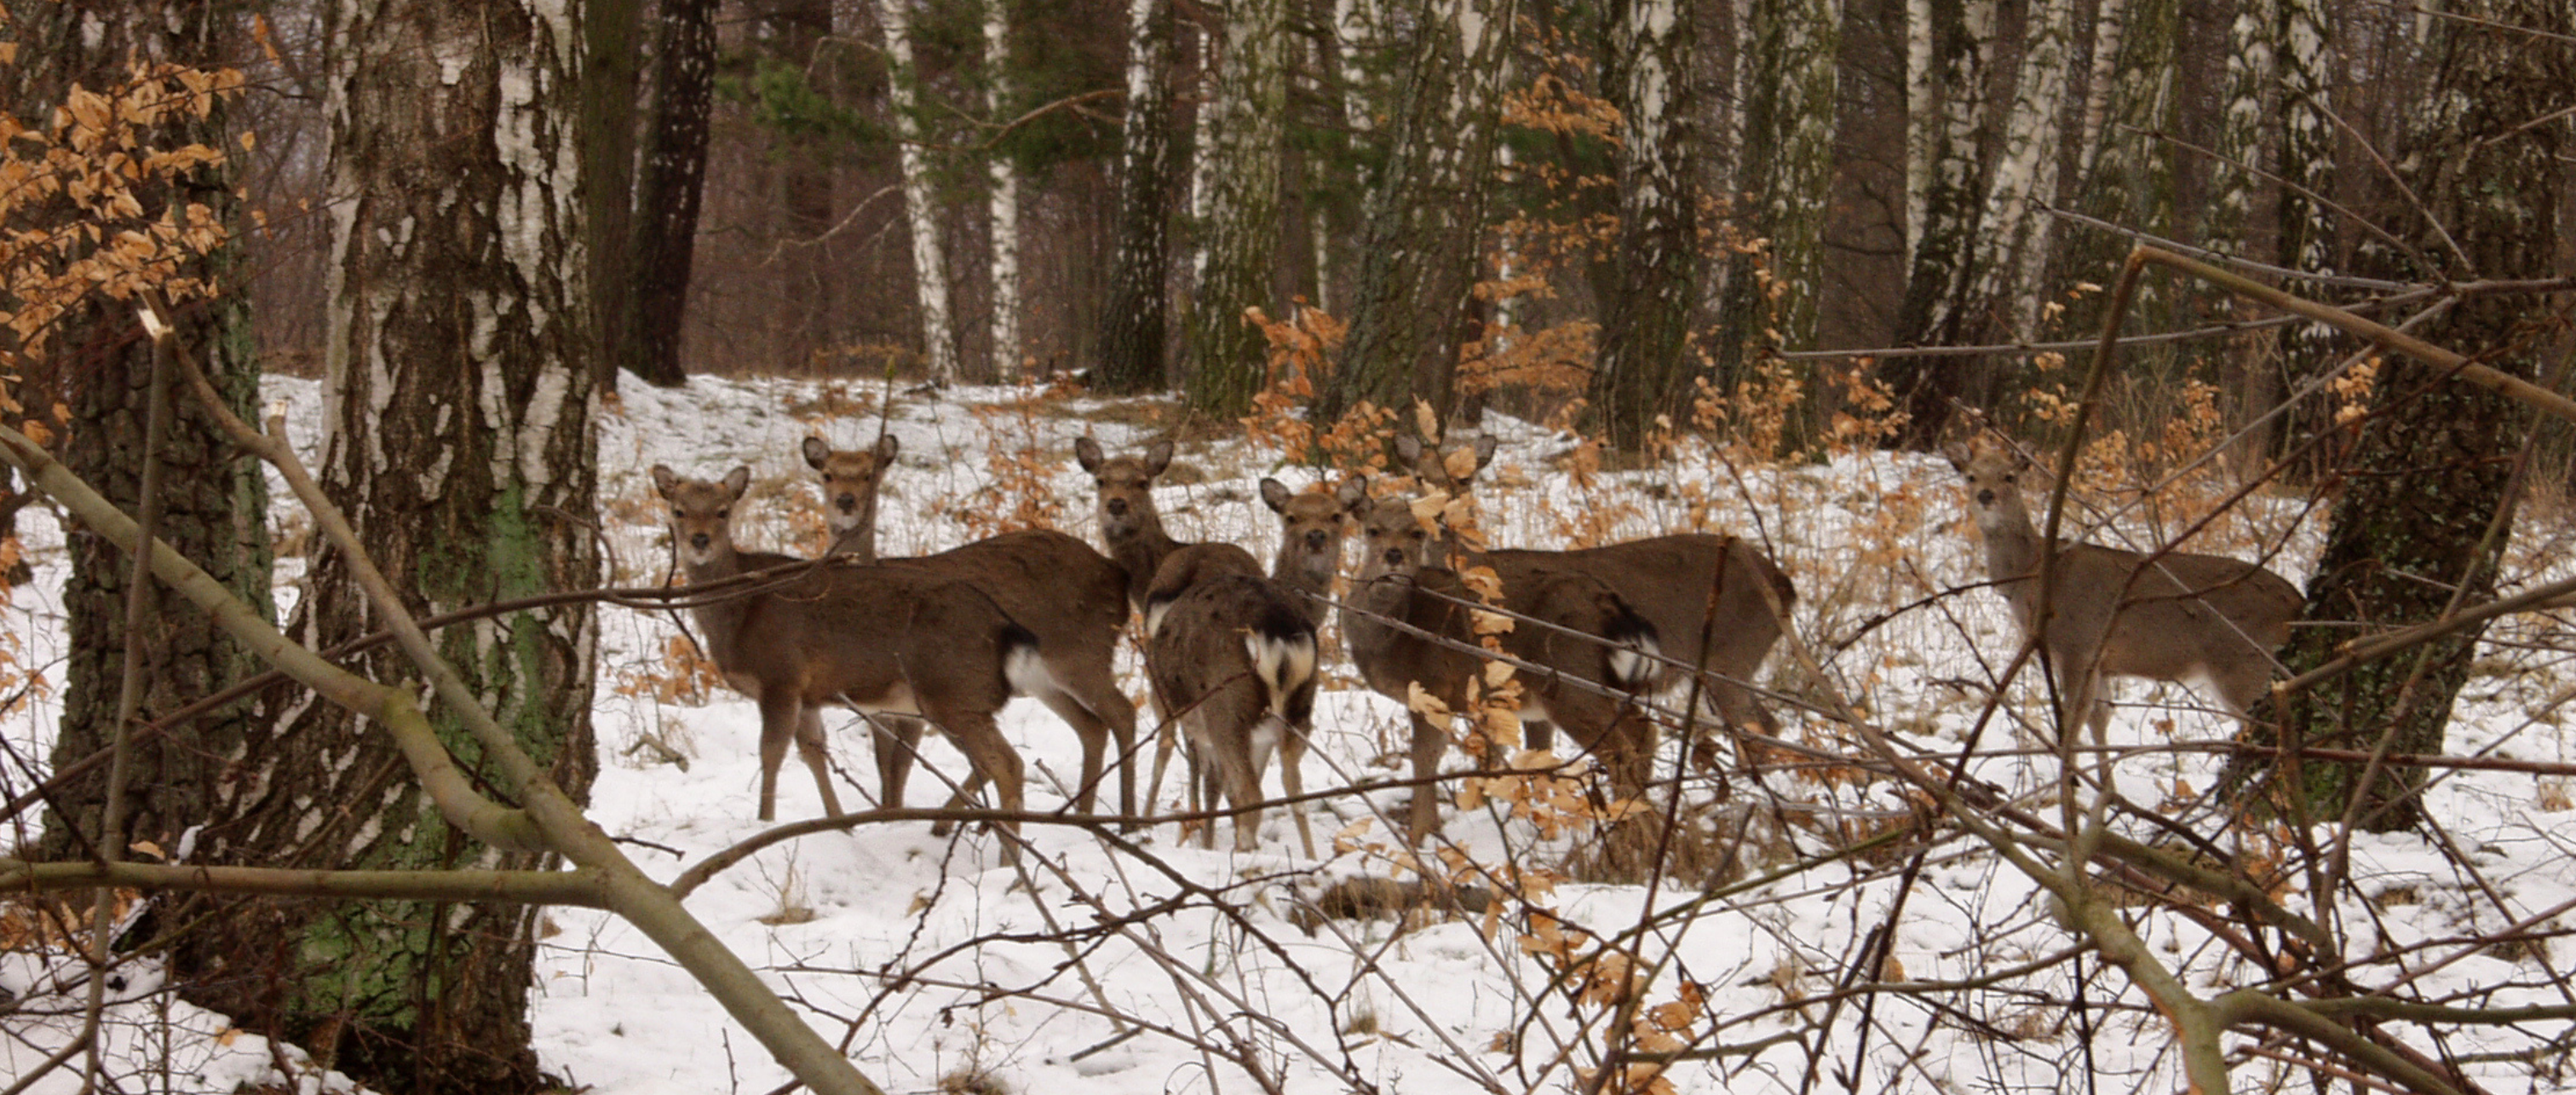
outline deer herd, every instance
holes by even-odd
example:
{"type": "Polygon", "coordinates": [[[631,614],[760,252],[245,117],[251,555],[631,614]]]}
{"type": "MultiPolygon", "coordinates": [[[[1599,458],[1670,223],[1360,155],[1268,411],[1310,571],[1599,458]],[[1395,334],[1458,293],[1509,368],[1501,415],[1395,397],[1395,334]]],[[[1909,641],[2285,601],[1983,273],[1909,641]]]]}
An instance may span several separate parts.
{"type": "MultiPolygon", "coordinates": [[[[1090,815],[1109,768],[1118,770],[1118,820],[1137,824],[1137,710],[1118,685],[1114,655],[1134,613],[1156,724],[1178,732],[1192,809],[1230,813],[1238,852],[1256,848],[1267,768],[1275,755],[1303,853],[1316,854],[1300,775],[1328,653],[1317,632],[1335,617],[1356,677],[1409,712],[1414,789],[1404,828],[1416,844],[1439,827],[1434,779],[1452,738],[1436,711],[1515,702],[1528,748],[1551,748],[1556,729],[1597,760],[1617,796],[1641,794],[1650,776],[1658,728],[1643,701],[1684,694],[1732,731],[1771,736],[1779,726],[1750,683],[1783,632],[1797,596],[1788,575],[1757,545],[1730,535],[1670,534],[1580,550],[1470,549],[1444,519],[1495,453],[1493,438],[1449,450],[1399,438],[1396,452],[1420,495],[1375,497],[1365,475],[1304,493],[1265,478],[1258,493],[1282,531],[1269,567],[1235,543],[1179,543],[1165,530],[1152,489],[1175,455],[1170,440],[1114,457],[1088,436],[1075,442],[1075,460],[1093,480],[1101,546],[1052,530],[1008,532],[927,557],[879,558],[875,547],[879,488],[900,451],[890,434],[865,450],[841,451],[808,437],[801,454],[820,475],[832,550],[820,561],[738,547],[731,523],[750,481],[747,467],[710,482],[650,469],[691,587],[695,628],[725,682],[756,702],[761,720],[759,819],[775,818],[777,775],[791,741],[815,780],[825,812],[840,815],[819,709],[839,705],[867,716],[884,807],[898,807],[925,726],[944,732],[973,766],[948,803],[954,809],[989,782],[1006,830],[1024,807],[1024,764],[996,721],[1012,696],[1037,698],[1075,731],[1084,753],[1072,810],[1090,815]],[[1517,672],[1518,688],[1492,692],[1488,635],[1517,672]],[[1336,593],[1346,541],[1359,540],[1359,565],[1346,593],[1336,593]]],[[[2051,553],[2023,501],[2017,455],[1952,447],[1994,584],[2055,688],[2061,726],[2106,726],[2105,677],[2205,683],[2239,717],[2264,693],[2302,599],[2294,586],[2259,565],[2215,556],[2066,543],[2051,553]]],[[[1149,787],[1160,787],[1175,735],[1160,732],[1149,787]]]]}

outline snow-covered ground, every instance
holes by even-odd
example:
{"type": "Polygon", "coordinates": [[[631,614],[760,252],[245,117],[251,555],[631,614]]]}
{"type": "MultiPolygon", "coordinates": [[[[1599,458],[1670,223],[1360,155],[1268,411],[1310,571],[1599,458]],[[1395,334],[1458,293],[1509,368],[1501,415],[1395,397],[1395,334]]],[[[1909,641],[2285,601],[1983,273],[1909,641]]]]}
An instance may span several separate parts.
{"type": "MultiPolygon", "coordinates": [[[[1931,1090],[2181,1086],[2168,1028],[2124,981],[2089,958],[1989,987],[1946,985],[2050,957],[2071,943],[2033,883],[1962,837],[1945,836],[1908,879],[1905,854],[1858,855],[1705,895],[1694,877],[1648,887],[1545,880],[1576,836],[1546,837],[1487,808],[1454,812],[1446,827],[1467,860],[1530,871],[1543,917],[1509,901],[1492,917],[1318,920],[1299,911],[1329,880],[1398,875],[1384,821],[1361,824],[1402,792],[1316,803],[1317,834],[1347,834],[1327,864],[1300,860],[1285,813],[1270,811],[1257,854],[1202,850],[1165,824],[1120,843],[1078,827],[1029,825],[1036,852],[1013,868],[986,834],[934,839],[922,822],[871,826],[776,845],[715,877],[688,905],[890,1092],[927,1091],[985,1074],[1012,1092],[1567,1090],[1599,1063],[1605,1029],[1633,1030],[1646,1050],[1667,1034],[1702,1052],[1665,1073],[1676,1091],[1931,1090]],[[1925,986],[1914,995],[1836,997],[1867,937],[1893,926],[1882,977],[1925,986]],[[1605,940],[1628,962],[1596,961],[1561,979],[1605,940]]],[[[1824,670],[1819,679],[1776,652],[1766,674],[1790,738],[1833,751],[1852,748],[1826,710],[1846,701],[1910,746],[1955,753],[1975,730],[2016,637],[1991,593],[1936,594],[1983,579],[1950,469],[1936,458],[1868,452],[1790,468],[1741,466],[1695,449],[1652,471],[1573,475],[1558,463],[1572,440],[1498,415],[1485,425],[1504,442],[1481,498],[1494,542],[1539,546],[1684,528],[1696,520],[1764,542],[1800,585],[1796,635],[1824,670]]],[[[755,483],[738,529],[750,545],[809,552],[820,545],[819,496],[796,446],[811,431],[847,448],[875,438],[874,393],[786,381],[699,378],[675,392],[629,385],[601,425],[601,494],[619,585],[658,582],[668,564],[645,471],[656,462],[708,479],[749,464],[755,483]]],[[[757,712],[729,692],[698,706],[663,701],[668,617],[603,607],[592,817],[664,878],[755,834],[757,712]]],[[[616,1095],[772,1090],[787,1075],[640,934],[602,912],[549,910],[533,1018],[544,1065],[581,1089],[616,1095]]],[[[2496,771],[2447,777],[2429,800],[2457,854],[2415,837],[2356,837],[2350,852],[2374,899],[2338,906],[2359,956],[2576,908],[2576,819],[2564,777],[2496,771]]],[[[968,389],[939,398],[900,394],[885,426],[902,441],[879,521],[886,554],[936,551],[985,532],[1034,493],[989,454],[1033,447],[1060,526],[1094,541],[1088,478],[1072,465],[1071,440],[1087,431],[1118,453],[1147,437],[1135,405],[1034,398],[1027,389],[968,389]]],[[[1753,838],[1733,854],[1753,877],[1898,822],[1913,805],[1891,783],[1811,765],[1696,789],[1689,825],[1720,844],[1738,827],[1753,838]]],[[[2461,701],[2452,752],[2567,761],[2560,711],[2570,692],[2548,620],[2527,619],[2494,634],[2461,701]]],[[[139,1088],[214,1091],[273,1074],[268,1046],[161,994],[150,966],[136,965],[110,1031],[139,1088]]],[[[1234,540],[1267,559],[1278,533],[1254,486],[1266,474],[1302,489],[1320,476],[1252,443],[1187,441],[1157,500],[1175,537],[1234,540]]],[[[1355,686],[1343,664],[1318,705],[1307,789],[1398,775],[1403,710],[1355,686]]],[[[2510,951],[2431,948],[2405,963],[2422,997],[2547,1004],[2565,943],[2552,937],[2510,951]]],[[[60,674],[62,532],[42,508],[21,519],[39,574],[6,608],[15,664],[60,674]]],[[[2055,758],[2026,750],[2040,689],[2020,682],[1982,735],[1977,774],[2054,815],[2055,758]]],[[[0,1024],[0,1076],[31,1067],[77,1020],[39,1014],[57,967],[21,951],[0,962],[0,982],[23,1006],[0,1024]]],[[[2123,685],[2115,743],[2222,741],[2233,729],[2185,688],[2123,685]]],[[[2158,911],[2138,917],[2139,933],[2204,996],[2262,976],[2190,920],[2158,911]]],[[[2213,758],[2173,751],[2119,767],[2120,792],[2207,829],[2213,758]]],[[[2299,581],[2320,520],[2292,500],[2260,496],[2198,548],[2249,553],[2258,539],[2291,545],[2274,565],[2299,581]]],[[[1003,723],[1030,766],[1032,808],[1053,808],[1081,759],[1073,734],[1041,706],[1015,701],[1003,723]]],[[[2507,1059],[2570,1030],[2554,1020],[2445,1045],[2496,1090],[2550,1090],[2559,1071],[2507,1059]]],[[[41,694],[0,725],[19,756],[47,756],[54,714],[41,694]]],[[[318,398],[310,382],[272,381],[300,443],[318,438],[318,398]]],[[[830,719],[843,772],[873,772],[853,716],[830,719]]],[[[792,764],[780,782],[783,819],[819,813],[814,788],[792,764]]],[[[2515,582],[2564,550],[2518,550],[2515,582]]],[[[960,776],[964,760],[933,744],[931,766],[960,776]]],[[[916,776],[912,804],[931,804],[940,782],[916,776]]],[[[847,780],[843,795],[874,796],[873,775],[847,780]]],[[[1126,689],[1145,698],[1129,654],[1126,689]]],[[[75,1090],[67,1073],[35,1090],[75,1090]]]]}

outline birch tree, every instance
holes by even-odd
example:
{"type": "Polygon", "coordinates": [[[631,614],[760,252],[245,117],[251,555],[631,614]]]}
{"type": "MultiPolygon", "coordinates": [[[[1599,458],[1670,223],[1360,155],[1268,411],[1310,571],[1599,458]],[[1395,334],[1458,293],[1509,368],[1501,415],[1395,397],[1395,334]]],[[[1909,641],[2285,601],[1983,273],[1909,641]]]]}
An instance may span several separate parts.
{"type": "Polygon", "coordinates": [[[1165,286],[1170,273],[1172,208],[1182,159],[1173,145],[1173,71],[1177,29],[1169,0],[1129,0],[1128,57],[1126,67],[1126,105],[1122,125],[1115,255],[1107,297],[1100,320],[1102,352],[1095,385],[1106,392],[1133,393],[1164,383],[1168,314],[1165,286]]]}
{"type": "MultiPolygon", "coordinates": [[[[326,13],[331,144],[328,195],[336,219],[330,273],[322,485],[384,572],[406,576],[421,616],[540,593],[595,588],[599,575],[593,529],[578,517],[595,511],[594,393],[575,119],[580,81],[580,8],[575,4],[336,3],[326,13]]],[[[538,1081],[526,1023],[536,916],[527,907],[379,901],[333,908],[272,902],[270,932],[243,941],[234,975],[323,1060],[391,1090],[475,1092],[532,1089],[538,1081]]],[[[305,693],[284,706],[269,738],[242,761],[200,852],[204,862],[375,868],[540,866],[530,854],[487,849],[451,825],[410,780],[393,744],[305,693]]],[[[595,623],[586,604],[518,612],[440,633],[442,653],[523,747],[576,799],[585,795],[595,764],[590,723],[595,623]]],[[[377,629],[344,555],[324,550],[313,561],[290,632],[318,650],[377,629]]],[[[450,709],[437,709],[442,735],[470,772],[485,761],[450,709]]],[[[397,653],[361,655],[372,677],[402,681],[412,672],[397,653]]]]}
{"type": "Polygon", "coordinates": [[[1815,339],[1823,261],[1822,235],[1834,170],[1833,141],[1840,44],[1838,0],[1752,0],[1749,13],[1751,38],[1741,182],[1751,208],[1745,220],[1751,235],[1767,243],[1758,250],[1739,250],[1732,256],[1721,313],[1720,343],[1715,349],[1720,385],[1730,388],[1740,376],[1750,343],[1772,350],[1811,347],[1815,339]]]}
{"type": "MultiPolygon", "coordinates": [[[[1020,326],[1019,212],[1020,204],[1018,177],[1012,157],[997,147],[987,160],[992,314],[990,318],[991,372],[995,380],[1015,380],[1021,373],[1020,326]]],[[[983,0],[984,67],[987,86],[986,110],[996,122],[1008,122],[1014,97],[1011,91],[1010,17],[1008,0],[983,0]]]]}
{"type": "Polygon", "coordinates": [[[1677,411],[1687,395],[1689,324],[1696,293],[1698,241],[1694,164],[1696,141],[1691,83],[1696,33],[1676,0],[1620,0],[1609,7],[1610,44],[1605,83],[1622,115],[1618,176],[1620,227],[1613,261],[1615,287],[1604,304],[1596,371],[1589,390],[1608,440],[1622,451],[1637,451],[1655,427],[1657,416],[1677,411]]]}
{"type": "MultiPolygon", "coordinates": [[[[2366,275],[2430,283],[2542,277],[2559,268],[2570,89],[2576,87],[2576,13],[2559,0],[2468,0],[2430,23],[2433,82],[2391,163],[2397,184],[2421,203],[2399,202],[2383,243],[2362,252],[2366,275]]],[[[2294,672],[2317,668],[2340,656],[2357,636],[2425,623],[2492,598],[2515,507],[2507,481],[2530,428],[2525,413],[2502,397],[2453,380],[2431,366],[2392,353],[2380,361],[2370,415],[2363,421],[2308,594],[2309,627],[2296,631],[2282,659],[2294,672]]],[[[2482,625],[2449,632],[2397,657],[2362,665],[2297,696],[2279,712],[2284,742],[2418,754],[2442,754],[2452,701],[2466,680],[2482,625]]],[[[2423,816],[2424,769],[2401,764],[2369,767],[2309,761],[2282,798],[2308,817],[2351,817],[2373,831],[2414,827],[2423,816]]],[[[2526,298],[2470,294],[2414,333],[2527,380],[2555,335],[2526,298]]]]}
{"type": "Polygon", "coordinates": [[[889,85],[888,106],[894,120],[899,148],[899,163],[926,369],[931,383],[946,386],[958,379],[947,277],[947,262],[941,236],[930,165],[919,115],[919,86],[912,46],[908,0],[877,0],[877,12],[884,38],[889,85]]]}
{"type": "Polygon", "coordinates": [[[2037,285],[2047,262],[2051,232],[2044,206],[2055,199],[2067,96],[2074,0],[2031,0],[2027,14],[2026,39],[2013,99],[2003,126],[2003,151],[1994,169],[1980,220],[1975,265],[1979,279],[1973,298],[2009,312],[2015,338],[2026,336],[2037,317],[2037,285]]]}
{"type": "MultiPolygon", "coordinates": [[[[2168,238],[2174,238],[2177,185],[2175,151],[2169,141],[2178,124],[2180,7],[2176,0],[2127,0],[2119,5],[2104,4],[2104,22],[2117,18],[2118,30],[2101,43],[2110,62],[2097,68],[2105,80],[2099,97],[2102,122],[2094,126],[2079,208],[2096,219],[2168,238]]],[[[2133,240],[2098,230],[2087,230],[2071,251],[2070,273],[2074,279],[2107,285],[2133,240]]],[[[2144,285],[2130,312],[2156,329],[2173,329],[2177,317],[2160,313],[2160,302],[2168,297],[2159,287],[2144,285]]]]}
{"type": "MultiPolygon", "coordinates": [[[[1908,6],[1909,60],[1909,271],[1895,329],[1899,343],[1919,346],[1955,345],[1969,340],[1974,310],[1969,296],[1978,279],[1973,263],[1980,226],[1980,150],[1986,145],[1991,90],[1986,58],[1997,20],[1995,0],[1911,0],[1908,6]]],[[[1972,364],[1957,359],[1896,358],[1883,366],[1883,375],[1904,403],[1908,422],[1896,445],[1926,451],[1938,443],[1972,364]]]]}
{"type": "Polygon", "coordinates": [[[1413,13],[1414,44],[1385,166],[1368,190],[1360,272],[1348,336],[1332,383],[1317,406],[1317,418],[1328,422],[1364,400],[1382,407],[1404,407],[1418,398],[1447,413],[1463,331],[1462,312],[1471,304],[1492,182],[1502,94],[1509,78],[1510,30],[1517,13],[1513,0],[1427,0],[1413,13]]]}
{"type": "Polygon", "coordinates": [[[1275,310],[1272,289],[1275,257],[1281,234],[1279,186],[1287,80],[1287,0],[1241,0],[1227,5],[1204,164],[1204,253],[1195,300],[1187,320],[1185,372],[1188,402],[1193,412],[1229,419],[1247,411],[1265,376],[1266,339],[1247,319],[1249,309],[1275,310]]]}

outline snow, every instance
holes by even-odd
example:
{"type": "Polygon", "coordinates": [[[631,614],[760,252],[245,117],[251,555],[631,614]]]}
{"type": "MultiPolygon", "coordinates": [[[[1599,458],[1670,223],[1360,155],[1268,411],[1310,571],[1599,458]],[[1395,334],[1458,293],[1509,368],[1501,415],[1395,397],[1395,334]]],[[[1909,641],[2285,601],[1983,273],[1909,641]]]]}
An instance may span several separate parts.
{"type": "MultiPolygon", "coordinates": [[[[1567,1090],[1595,1066],[1614,993],[1579,1001],[1552,987],[1547,918],[1314,921],[1299,910],[1326,882],[1363,874],[1398,878],[1380,811],[1401,806],[1399,789],[1312,803],[1319,836],[1365,823],[1326,864],[1299,861],[1286,811],[1268,810],[1257,853],[1200,850],[1167,824],[1112,840],[1074,825],[1027,825],[1035,849],[1014,869],[988,833],[936,839],[922,822],[871,825],[772,845],[693,892],[687,906],[887,1091],[924,1091],[977,1071],[1018,1092],[1250,1091],[1249,1061],[1289,1092],[1567,1090]]],[[[1558,923],[1631,950],[1649,1008],[1704,993],[1689,1030],[1723,1052],[1667,1073],[1678,1092],[1797,1092],[1812,1066],[1850,1073],[1858,1090],[2020,1089],[2110,1081],[2126,1091],[2182,1086],[2168,1028],[2122,979],[2086,957],[2083,1019],[2056,1003],[2079,990],[2063,964],[2000,989],[1832,1001],[1863,941],[1894,925],[1885,978],[1925,983],[1977,977],[2058,954],[2073,943],[2042,889],[1973,842],[1947,835],[1902,887],[1903,855],[1837,860],[1707,895],[1690,879],[1649,887],[1563,881],[1539,899],[1558,923]]],[[[1849,697],[1905,745],[1952,753],[1973,736],[1990,752],[1975,771],[2035,812],[2055,814],[2055,759],[2024,747],[2040,690],[2017,682],[1989,720],[1986,699],[2016,640],[1997,597],[1975,590],[1888,612],[1983,578],[1948,466],[1925,456],[1858,452],[1806,467],[1737,466],[1695,447],[1655,470],[1575,476],[1557,466],[1572,440],[1498,415],[1485,424],[1504,444],[1480,498],[1496,541],[1549,545],[1584,527],[1614,537],[1685,527],[1701,502],[1715,526],[1761,540],[1800,584],[1797,632],[1826,664],[1817,683],[1775,652],[1765,683],[1815,701],[1849,697]]],[[[2438,783],[2431,800],[2457,855],[2415,836],[2354,836],[2348,854],[2370,900],[2337,902],[2355,957],[2433,941],[2409,966],[2412,991],[2498,1005],[2565,1003],[2545,987],[2564,946],[2549,938],[2514,953],[2440,943],[2530,918],[2543,931],[2576,899],[2565,777],[2466,771],[2438,783]]],[[[616,585],[653,584],[669,566],[645,472],[655,462],[701,478],[752,468],[742,536],[753,546],[811,552],[822,540],[817,489],[796,448],[809,431],[845,448],[874,439],[876,387],[700,377],[674,391],[627,384],[600,424],[601,506],[616,585]]],[[[788,1078],[687,976],[630,926],[600,911],[546,909],[532,1021],[544,1067],[585,1091],[614,1095],[771,1090],[788,1078]]],[[[696,706],[656,699],[669,618],[603,606],[596,721],[601,767],[590,815],[660,879],[755,835],[757,711],[729,692],[696,706]],[[687,759],[685,770],[642,745],[648,736],[687,759]]],[[[901,392],[884,427],[902,440],[879,529],[886,554],[922,553],[958,544],[1009,505],[987,452],[1034,445],[1066,529],[1093,539],[1088,480],[1070,461],[1071,438],[1089,430],[1116,454],[1148,437],[1128,405],[1031,399],[1032,389],[960,388],[940,398],[901,392]]],[[[162,992],[152,963],[125,965],[107,1026],[115,1063],[158,1089],[218,1091],[276,1079],[271,1046],[162,992]]],[[[1735,807],[1704,806],[1698,826],[1747,826],[1749,876],[1828,849],[1819,828],[1863,834],[1910,808],[1885,782],[1778,771],[1733,785],[1735,807]],[[1795,825],[1768,825],[1754,802],[1779,805],[1795,825]]],[[[1234,540],[1268,558],[1276,527],[1253,487],[1266,474],[1302,488],[1319,477],[1245,441],[1190,442],[1156,498],[1175,537],[1234,540]]],[[[2547,646],[2490,638],[2487,669],[2464,691],[2453,749],[2550,761],[2568,756],[2558,710],[2568,694],[2547,646]]],[[[1405,723],[1400,707],[1357,688],[1341,662],[1316,712],[1308,789],[1390,777],[1405,723]]],[[[24,1071],[77,1028],[81,967],[24,950],[0,956],[0,985],[20,1002],[0,1023],[0,1077],[24,1071]]],[[[60,674],[62,531],[42,506],[22,520],[40,574],[6,605],[14,662],[60,674]]],[[[2151,952],[2206,995],[2261,979],[2194,921],[2141,906],[2126,910],[2151,952]]],[[[2119,686],[2116,745],[2221,740],[2231,729],[2186,689],[2119,686]]],[[[1002,723],[1030,766],[1032,809],[1054,809],[1081,759],[1075,736],[1034,702],[1014,701],[1002,723]]],[[[1479,808],[1452,813],[1446,830],[1476,862],[1536,869],[1561,864],[1568,844],[1479,808]]],[[[2278,565],[2297,581],[2319,519],[2294,499],[2257,497],[2230,536],[2289,539],[2278,565]]],[[[2123,765],[2118,786],[2143,804],[2210,787],[2214,758],[2180,751],[2123,765]]],[[[842,712],[828,718],[845,794],[874,795],[866,737],[842,712]]],[[[2557,1021],[2455,1037],[2448,1052],[2499,1055],[2568,1034],[2557,1021]]],[[[0,727],[20,756],[46,757],[57,713],[42,693],[0,727]]],[[[300,445],[319,445],[319,385],[272,379],[300,445]]],[[[1793,739],[1847,752],[1832,721],[1773,700],[1793,739]]],[[[780,783],[782,820],[820,812],[811,782],[791,766],[780,783]]],[[[2553,1090],[2546,1074],[2489,1062],[2472,1074],[2516,1091],[2553,1090]]],[[[953,779],[966,765],[943,742],[926,745],[928,767],[953,779]]],[[[916,775],[910,804],[936,804],[940,779],[916,775]]],[[[344,1080],[299,1074],[299,1091],[342,1090],[344,1080]]],[[[70,1071],[33,1090],[75,1091],[70,1071]]],[[[1131,652],[1125,686],[1144,699],[1131,652]]]]}

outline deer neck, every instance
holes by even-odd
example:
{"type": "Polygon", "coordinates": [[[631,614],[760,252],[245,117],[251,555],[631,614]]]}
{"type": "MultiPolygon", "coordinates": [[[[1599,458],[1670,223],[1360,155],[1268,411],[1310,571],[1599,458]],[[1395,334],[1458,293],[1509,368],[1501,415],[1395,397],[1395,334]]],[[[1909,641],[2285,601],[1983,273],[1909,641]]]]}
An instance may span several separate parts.
{"type": "Polygon", "coordinates": [[[828,552],[830,556],[854,558],[864,562],[878,561],[875,506],[872,499],[864,508],[856,521],[844,529],[834,530],[828,552]]]}
{"type": "Polygon", "coordinates": [[[1339,559],[1298,552],[1292,544],[1283,544],[1273,563],[1271,578],[1278,584],[1313,596],[1297,598],[1299,610],[1311,625],[1321,627],[1327,607],[1324,601],[1315,598],[1329,597],[1333,579],[1338,570],[1339,559]]]}
{"type": "Polygon", "coordinates": [[[1414,585],[1408,580],[1393,577],[1380,579],[1365,577],[1357,580],[1346,605],[1338,614],[1349,657],[1374,688],[1401,641],[1409,637],[1385,621],[1406,619],[1414,585]]]}
{"type": "Polygon", "coordinates": [[[1109,537],[1110,557],[1128,574],[1128,593],[1131,604],[1140,608],[1159,566],[1179,545],[1164,532],[1158,518],[1148,513],[1132,527],[1109,537]]]}
{"type": "MultiPolygon", "coordinates": [[[[735,640],[756,599],[749,596],[735,596],[697,605],[690,610],[709,654],[721,671],[730,672],[736,664],[735,640]]],[[[714,546],[705,559],[684,561],[684,568],[692,587],[706,586],[770,564],[765,556],[747,558],[727,541],[714,546]]]]}

